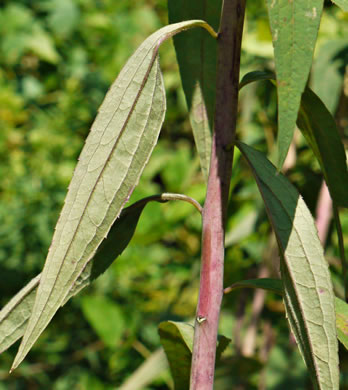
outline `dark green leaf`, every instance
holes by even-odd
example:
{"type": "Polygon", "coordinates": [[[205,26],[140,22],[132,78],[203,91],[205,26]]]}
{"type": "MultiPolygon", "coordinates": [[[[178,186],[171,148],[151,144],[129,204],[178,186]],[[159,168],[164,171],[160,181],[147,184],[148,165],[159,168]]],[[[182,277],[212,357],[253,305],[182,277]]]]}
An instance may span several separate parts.
{"type": "Polygon", "coordinates": [[[344,148],[334,119],[328,110],[319,98],[311,90],[307,88],[302,96],[301,106],[298,121],[298,125],[316,156],[320,164],[332,198],[337,206],[348,207],[348,176],[346,156],[344,148]]]}
{"type": "Polygon", "coordinates": [[[239,87],[240,89],[252,82],[263,80],[270,80],[275,79],[275,76],[273,72],[269,71],[251,71],[244,75],[240,82],[239,87]]]}
{"type": "Polygon", "coordinates": [[[274,48],[278,98],[278,167],[281,168],[285,160],[290,144],[292,140],[301,99],[301,95],[305,88],[312,62],[312,59],[321,17],[323,6],[323,0],[302,1],[296,0],[291,1],[287,0],[267,0],[268,11],[274,48]]]}
{"type": "Polygon", "coordinates": [[[190,386],[190,379],[191,359],[193,342],[194,328],[192,325],[185,323],[169,321],[167,322],[162,322],[159,326],[159,333],[162,345],[166,353],[176,389],[188,389],[190,386]]]}
{"type": "MultiPolygon", "coordinates": [[[[191,324],[180,322],[166,321],[168,322],[162,322],[159,326],[159,334],[161,339],[161,343],[166,353],[175,385],[175,389],[188,389],[190,382],[190,375],[192,351],[193,346],[194,328],[191,324]]],[[[218,343],[216,353],[216,362],[218,363],[223,353],[231,341],[230,339],[222,335],[218,335],[218,343]]]]}
{"type": "Polygon", "coordinates": [[[253,172],[265,204],[268,215],[277,239],[281,255],[281,273],[284,290],[284,301],[289,322],[312,379],[314,386],[319,389],[338,389],[339,380],[338,363],[338,351],[335,322],[334,298],[330,275],[313,219],[302,198],[286,177],[279,173],[263,154],[244,144],[238,143],[239,148],[248,162],[253,172]]]}
{"type": "MultiPolygon", "coordinates": [[[[206,178],[208,177],[211,147],[211,137],[215,104],[216,64],[216,52],[217,48],[216,41],[203,31],[197,30],[191,30],[183,36],[181,35],[174,36],[174,43],[179,66],[182,83],[190,115],[190,120],[196,145],[200,159],[202,170],[206,178]]],[[[205,20],[216,30],[218,29],[220,17],[222,0],[209,1],[197,0],[186,1],[184,0],[168,0],[169,22],[173,23],[191,19],[201,18],[205,20]]]]}
{"type": "MultiPolygon", "coordinates": [[[[346,155],[343,144],[339,135],[335,120],[318,96],[307,87],[302,96],[300,109],[298,117],[297,124],[317,158],[322,170],[332,198],[337,206],[348,207],[348,175],[346,155]]],[[[243,78],[240,84],[240,88],[251,82],[256,81],[274,78],[271,72],[261,72],[257,71],[246,74],[243,78]]]]}

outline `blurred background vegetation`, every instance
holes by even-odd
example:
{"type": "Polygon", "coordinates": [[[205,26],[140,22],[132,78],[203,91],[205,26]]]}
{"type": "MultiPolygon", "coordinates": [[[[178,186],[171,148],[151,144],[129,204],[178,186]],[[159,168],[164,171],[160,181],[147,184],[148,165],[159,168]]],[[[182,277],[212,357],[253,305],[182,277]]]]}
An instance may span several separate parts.
{"type": "MultiPolygon", "coordinates": [[[[18,290],[41,270],[76,161],[105,92],[135,48],[151,33],[167,23],[166,0],[1,0],[0,9],[0,305],[4,305],[18,290]]],[[[18,344],[0,356],[0,390],[39,389],[68,390],[117,389],[160,347],[157,325],[167,319],[189,321],[194,315],[198,289],[200,249],[200,215],[188,204],[172,203],[168,204],[149,204],[145,209],[131,244],[103,276],[60,310],[22,365],[10,377],[8,372],[18,344]]],[[[261,291],[240,290],[225,296],[219,332],[232,340],[217,371],[216,389],[310,389],[304,364],[289,333],[281,298],[261,291]]],[[[140,182],[130,201],[165,191],[182,192],[204,202],[205,186],[195,151],[172,42],[161,47],[160,57],[167,93],[168,110],[160,140],[140,182]]],[[[247,167],[236,153],[233,173],[226,245],[225,285],[253,277],[277,276],[278,262],[275,244],[257,188],[247,167]]],[[[343,138],[347,141],[348,115],[348,16],[328,2],[325,9],[310,83],[336,117],[343,138]]],[[[240,104],[239,137],[272,157],[276,132],[276,91],[269,82],[248,85],[242,92],[240,104]]],[[[266,10],[263,0],[248,2],[241,75],[252,70],[273,69],[273,54],[266,10]]],[[[315,216],[322,179],[318,165],[303,139],[298,133],[287,166],[287,174],[303,195],[307,204],[315,216]]],[[[330,222],[325,240],[326,257],[330,263],[336,295],[342,296],[343,291],[336,233],[330,222]]],[[[155,365],[147,369],[153,378],[139,389],[167,389],[173,386],[168,370],[155,365]]],[[[348,388],[348,355],[341,349],[342,388],[348,388]]],[[[346,243],[348,239],[348,214],[341,212],[346,243]]]]}

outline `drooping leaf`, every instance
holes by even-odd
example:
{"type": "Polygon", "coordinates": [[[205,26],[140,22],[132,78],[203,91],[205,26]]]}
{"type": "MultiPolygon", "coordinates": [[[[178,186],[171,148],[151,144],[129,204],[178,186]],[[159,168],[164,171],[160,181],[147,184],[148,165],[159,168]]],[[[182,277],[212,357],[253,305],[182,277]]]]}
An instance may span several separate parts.
{"type": "MultiPolygon", "coordinates": [[[[123,251],[127,247],[133,236],[141,214],[145,206],[150,202],[154,201],[162,203],[171,200],[182,200],[191,203],[197,210],[201,212],[199,204],[193,199],[183,195],[179,194],[164,193],[164,194],[150,196],[140,200],[128,207],[122,210],[120,216],[114,223],[107,236],[99,247],[94,257],[88,262],[76,281],[71,288],[69,293],[62,304],[62,306],[71,298],[77,294],[91,283],[104,272],[123,251]]],[[[0,311],[0,353],[6,350],[20,338],[23,336],[30,316],[31,315],[41,275],[41,273],[34,278],[11,299],[0,311]]]]}
{"type": "Polygon", "coordinates": [[[348,12],[348,0],[332,0],[332,2],[341,8],[344,12],[348,12]]]}
{"type": "Polygon", "coordinates": [[[340,341],[345,347],[348,351],[348,304],[342,300],[336,297],[335,299],[336,317],[336,324],[337,328],[338,338],[340,341]]]}
{"type": "Polygon", "coordinates": [[[168,370],[168,364],[165,353],[162,348],[160,348],[150,355],[127,379],[120,387],[119,390],[142,390],[153,381],[160,376],[162,376],[165,371],[168,370]]]}
{"type": "MultiPolygon", "coordinates": [[[[120,216],[113,225],[107,237],[100,246],[92,261],[88,262],[81,274],[72,287],[68,295],[62,305],[88,285],[106,270],[128,245],[135,231],[141,213],[147,203],[146,201],[141,201],[123,210],[120,216]]],[[[23,335],[32,311],[41,275],[41,273],[34,278],[5,305],[0,312],[0,353],[7,349],[23,335]]]]}
{"type": "MultiPolygon", "coordinates": [[[[302,96],[300,108],[298,116],[297,124],[317,158],[322,170],[332,198],[337,206],[348,207],[348,177],[347,162],[344,147],[337,128],[335,120],[324,104],[320,99],[310,88],[306,88],[302,96]]],[[[262,72],[256,71],[248,73],[244,76],[240,83],[240,88],[254,81],[273,79],[274,77],[271,72],[262,72]]]]}
{"type": "Polygon", "coordinates": [[[318,32],[323,5],[324,0],[301,1],[303,0],[267,0],[268,11],[274,48],[275,64],[277,79],[278,105],[278,168],[281,168],[286,157],[293,136],[302,93],[306,85],[312,61],[313,54],[318,32]]]}
{"type": "MultiPolygon", "coordinates": [[[[208,177],[211,147],[211,142],[215,101],[216,67],[216,63],[217,59],[216,54],[217,46],[216,41],[200,30],[191,30],[185,36],[177,35],[173,38],[183,87],[189,111],[190,121],[204,176],[208,177]]],[[[186,1],[184,0],[168,0],[168,11],[170,23],[178,22],[195,18],[201,18],[205,20],[217,31],[220,19],[222,0],[209,1],[197,0],[186,1]]]]}
{"type": "Polygon", "coordinates": [[[267,159],[263,154],[240,142],[238,146],[248,162],[253,172],[263,198],[270,221],[276,235],[281,255],[281,273],[284,290],[284,301],[289,322],[303,357],[310,373],[314,386],[319,389],[338,389],[339,380],[338,363],[338,351],[335,322],[334,298],[328,265],[324,257],[313,219],[303,200],[297,191],[291,184],[267,159]]]}
{"type": "Polygon", "coordinates": [[[165,113],[165,98],[164,87],[159,65],[157,52],[161,43],[180,31],[199,26],[211,31],[211,27],[202,21],[194,20],[167,26],[159,30],[146,39],[129,60],[106,95],[79,159],[55,232],[42,274],[32,314],[13,365],[13,370],[24,358],[63,302],[77,279],[105,237],[136,185],[156,143],[165,113]]]}
{"type": "Polygon", "coordinates": [[[0,311],[0,354],[7,349],[16,341],[23,336],[28,319],[30,317],[36,294],[37,289],[40,279],[41,273],[34,278],[10,300],[0,311]]]}
{"type": "Polygon", "coordinates": [[[320,164],[331,196],[337,206],[348,207],[348,174],[346,156],[345,151],[336,124],[335,120],[323,103],[314,92],[307,88],[302,96],[301,106],[298,121],[298,126],[304,135],[320,164]]]}

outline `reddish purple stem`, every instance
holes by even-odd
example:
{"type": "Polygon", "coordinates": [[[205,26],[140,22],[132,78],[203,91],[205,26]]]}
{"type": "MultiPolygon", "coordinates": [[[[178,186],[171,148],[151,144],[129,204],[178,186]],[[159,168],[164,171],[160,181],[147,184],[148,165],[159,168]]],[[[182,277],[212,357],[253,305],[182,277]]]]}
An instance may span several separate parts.
{"type": "Polygon", "coordinates": [[[191,390],[213,390],[217,336],[220,310],[223,293],[224,245],[225,225],[233,157],[233,143],[235,139],[235,135],[237,116],[240,55],[244,16],[245,12],[245,0],[225,0],[223,5],[220,29],[218,40],[218,52],[215,117],[211,159],[207,190],[207,194],[203,211],[202,256],[201,275],[199,297],[196,316],[190,387],[191,390]]]}

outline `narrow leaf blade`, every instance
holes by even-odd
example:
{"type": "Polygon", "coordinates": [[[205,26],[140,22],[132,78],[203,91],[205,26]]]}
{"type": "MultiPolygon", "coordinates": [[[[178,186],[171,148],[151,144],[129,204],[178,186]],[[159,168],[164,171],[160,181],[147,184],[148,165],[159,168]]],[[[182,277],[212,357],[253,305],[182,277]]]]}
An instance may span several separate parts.
{"type": "MultiPolygon", "coordinates": [[[[320,165],[331,196],[337,206],[348,207],[348,176],[347,161],[344,146],[338,131],[335,120],[332,115],[321,100],[310,88],[306,88],[302,96],[300,109],[298,116],[297,125],[302,132],[316,157],[320,165]]],[[[244,76],[240,83],[240,88],[254,81],[274,79],[272,72],[264,72],[256,71],[248,73],[244,76]]]]}
{"type": "MultiPolygon", "coordinates": [[[[88,285],[104,272],[123,251],[129,243],[134,233],[142,211],[147,203],[144,202],[133,205],[123,210],[120,216],[113,225],[107,237],[100,246],[92,261],[88,263],[74,284],[62,305],[88,285]]],[[[0,353],[8,349],[14,343],[23,336],[29,319],[31,315],[41,275],[41,273],[34,278],[22,289],[4,306],[0,312],[0,353]]]]}
{"type": "MultiPolygon", "coordinates": [[[[215,102],[217,47],[216,41],[210,37],[202,30],[193,30],[184,35],[176,35],[174,38],[174,43],[179,66],[182,83],[188,107],[190,120],[197,149],[201,164],[202,172],[207,180],[210,160],[212,131],[215,102]]],[[[170,24],[194,18],[201,18],[205,20],[216,30],[218,29],[220,17],[222,0],[217,0],[208,2],[200,0],[193,0],[189,1],[181,0],[168,0],[168,11],[170,24]]]]}
{"type": "Polygon", "coordinates": [[[338,361],[338,351],[335,322],[334,298],[328,265],[324,257],[313,219],[304,202],[297,191],[283,175],[278,173],[276,169],[263,154],[240,142],[238,146],[250,165],[265,203],[268,215],[276,235],[281,253],[281,271],[284,290],[284,301],[289,322],[312,378],[314,386],[319,389],[338,389],[339,382],[338,361]]]}
{"type": "Polygon", "coordinates": [[[303,0],[267,0],[268,11],[274,49],[276,73],[277,77],[278,105],[278,168],[281,168],[285,160],[290,144],[292,140],[301,99],[301,95],[304,90],[309,74],[323,7],[323,0],[301,1],[303,0]]]}
{"type": "Polygon", "coordinates": [[[336,124],[335,120],[318,96],[307,87],[302,96],[301,107],[298,120],[298,126],[302,132],[318,160],[321,166],[331,197],[337,206],[348,207],[348,175],[346,155],[336,124]]]}
{"type": "Polygon", "coordinates": [[[16,368],[24,358],[66,298],[71,288],[103,240],[134,189],[157,141],[165,113],[165,94],[162,76],[160,71],[157,52],[160,44],[175,34],[186,29],[199,26],[212,30],[204,21],[194,20],[167,26],[159,30],[146,39],[129,60],[111,87],[104,100],[80,156],[54,235],[42,274],[32,314],[14,362],[12,369],[16,368]]]}

